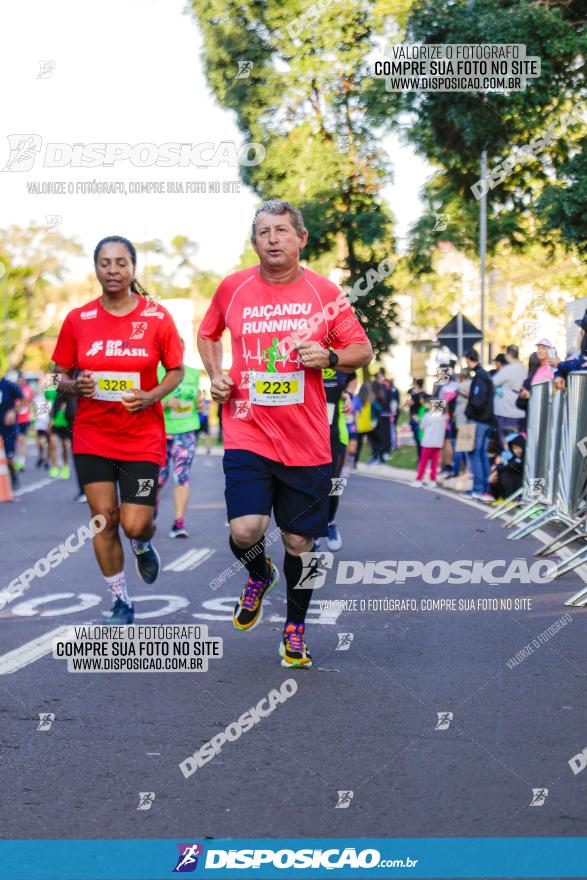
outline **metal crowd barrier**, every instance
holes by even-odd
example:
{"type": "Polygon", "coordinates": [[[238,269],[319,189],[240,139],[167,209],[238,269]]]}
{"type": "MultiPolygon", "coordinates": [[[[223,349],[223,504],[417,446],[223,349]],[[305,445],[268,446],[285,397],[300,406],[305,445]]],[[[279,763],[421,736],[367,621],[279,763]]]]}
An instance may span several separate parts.
{"type": "MultiPolygon", "coordinates": [[[[533,517],[531,522],[522,526],[509,536],[509,540],[519,540],[546,523],[559,521],[570,527],[573,522],[573,517],[568,515],[563,508],[556,504],[561,472],[560,463],[562,435],[566,404],[566,394],[558,390],[553,391],[552,383],[539,383],[548,387],[548,404],[543,400],[540,409],[541,420],[530,422],[528,440],[540,449],[539,456],[541,477],[534,481],[534,494],[539,505],[538,512],[533,510],[533,517]]],[[[547,393],[541,388],[541,397],[547,393]]],[[[532,495],[532,485],[528,490],[532,495]]]]}
{"type": "MultiPolygon", "coordinates": [[[[526,528],[526,521],[542,511],[549,475],[548,468],[550,441],[550,418],[552,390],[553,386],[550,380],[532,386],[527,415],[527,431],[522,490],[517,494],[518,504],[522,504],[521,509],[505,524],[505,528],[512,528],[523,521],[526,528]]],[[[517,537],[515,532],[511,537],[517,537]]]]}
{"type": "MultiPolygon", "coordinates": [[[[556,545],[557,550],[579,539],[584,545],[556,568],[556,577],[574,569],[587,560],[587,372],[573,372],[568,375],[566,391],[553,390],[553,383],[549,381],[532,386],[528,410],[526,449],[522,489],[505,500],[488,518],[496,518],[512,510],[514,505],[520,507],[505,525],[510,528],[518,526],[508,537],[512,540],[519,540],[543,525],[561,522],[567,528],[538,551],[537,555],[548,555],[556,545]]],[[[587,605],[587,587],[574,596],[564,604],[587,605]]]]}

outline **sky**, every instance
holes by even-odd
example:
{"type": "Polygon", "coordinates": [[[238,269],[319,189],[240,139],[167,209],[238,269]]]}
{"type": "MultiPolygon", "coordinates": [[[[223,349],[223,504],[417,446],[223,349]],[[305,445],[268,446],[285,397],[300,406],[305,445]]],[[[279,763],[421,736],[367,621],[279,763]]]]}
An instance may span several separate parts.
{"type": "MultiPolygon", "coordinates": [[[[148,144],[212,142],[215,146],[203,156],[212,156],[222,140],[232,142],[236,153],[245,140],[236,127],[233,114],[219,106],[206,86],[201,59],[201,38],[194,19],[183,12],[185,0],[52,0],[30,0],[22,4],[2,4],[0,22],[4,39],[0,60],[3,88],[0,133],[0,227],[49,222],[65,236],[78,238],[87,256],[71,262],[71,277],[81,277],[92,270],[91,255],[96,242],[105,235],[120,234],[136,242],[157,238],[167,242],[178,233],[198,242],[198,267],[223,274],[231,270],[241,255],[258,197],[239,181],[238,167],[137,167],[126,160],[107,168],[42,167],[42,157],[48,144],[63,144],[65,152],[53,150],[56,161],[75,144],[101,143],[148,144]],[[127,194],[76,192],[78,184],[115,180],[126,185],[127,194]],[[163,183],[164,193],[130,193],[130,184],[163,183]],[[19,147],[20,161],[12,161],[11,170],[3,170],[16,155],[10,149],[21,142],[32,147],[28,163],[19,147]],[[52,183],[65,187],[65,194],[30,192],[32,186],[52,183]],[[206,192],[167,192],[167,187],[188,182],[206,192]],[[34,135],[33,140],[9,139],[11,135],[34,135]],[[240,192],[229,191],[240,185],[240,192]]],[[[418,193],[432,169],[394,136],[384,140],[394,168],[395,180],[383,193],[395,212],[400,244],[421,211],[418,193]]]]}

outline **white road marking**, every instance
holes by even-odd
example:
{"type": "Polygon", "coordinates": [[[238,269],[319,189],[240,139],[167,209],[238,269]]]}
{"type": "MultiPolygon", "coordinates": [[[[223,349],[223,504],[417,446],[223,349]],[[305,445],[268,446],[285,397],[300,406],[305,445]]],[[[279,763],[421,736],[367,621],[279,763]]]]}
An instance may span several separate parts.
{"type": "Polygon", "coordinates": [[[193,613],[191,616],[200,620],[219,621],[232,621],[232,614],[222,615],[215,613],[216,614],[206,613],[193,613]]]}
{"type": "MultiPolygon", "coordinates": [[[[53,641],[57,638],[74,637],[75,631],[72,625],[58,627],[49,631],[43,635],[30,641],[19,647],[0,656],[0,675],[10,674],[23,668],[52,653],[53,641]]],[[[164,608],[151,612],[136,613],[137,620],[160,616],[164,614],[168,614],[185,607],[190,603],[186,597],[162,595],[153,596],[141,596],[135,597],[134,601],[158,600],[168,602],[164,608]]],[[[27,616],[37,614],[30,607],[34,599],[18,605],[29,605],[25,612],[27,616]]],[[[44,601],[67,597],[72,594],[54,594],[49,597],[45,597],[44,601]]],[[[80,606],[75,609],[69,608],[59,612],[55,611],[54,614],[73,613],[80,610],[80,606]]],[[[96,620],[77,624],[77,626],[95,626],[96,620]]],[[[80,594],[80,598],[91,596],[94,594],[80,594]]],[[[92,601],[92,605],[98,604],[92,601]]]]}
{"type": "Polygon", "coordinates": [[[342,612],[342,611],[333,609],[332,607],[328,608],[321,608],[319,602],[312,600],[311,605],[319,606],[313,609],[318,615],[318,620],[314,621],[326,625],[334,625],[342,612]]]}
{"type": "MultiPolygon", "coordinates": [[[[21,669],[52,653],[53,641],[58,638],[74,638],[75,628],[71,624],[57,627],[15,649],[0,656],[0,675],[10,674],[21,669]]],[[[96,606],[101,600],[97,594],[78,594],[79,604],[70,605],[63,609],[38,612],[38,607],[44,603],[70,598],[77,594],[57,593],[20,603],[10,610],[20,618],[34,616],[45,617],[76,613],[87,608],[96,606]]],[[[165,602],[164,607],[153,611],[136,613],[136,620],[156,618],[173,613],[188,606],[191,601],[185,597],[172,595],[144,595],[132,597],[134,602],[156,601],[165,602]]],[[[201,604],[209,613],[193,613],[191,617],[218,622],[232,620],[232,611],[238,597],[222,597],[206,600],[201,604]]],[[[308,612],[308,622],[312,624],[334,625],[340,613],[332,612],[325,613],[320,609],[318,600],[312,600],[308,612]]],[[[285,618],[277,613],[267,615],[268,622],[284,622],[285,618]]],[[[95,626],[96,620],[87,622],[81,622],[75,626],[95,626]]],[[[106,617],[109,612],[102,612],[106,617]]]]}
{"type": "MultiPolygon", "coordinates": [[[[74,638],[74,629],[69,625],[55,628],[15,649],[0,656],[0,675],[10,674],[31,664],[48,654],[52,654],[53,641],[58,638],[74,638]]],[[[91,624],[78,624],[82,626],[91,624]]]]}
{"type": "Polygon", "coordinates": [[[103,597],[96,594],[85,593],[81,593],[77,595],[78,602],[62,608],[46,610],[39,612],[37,610],[38,606],[64,599],[68,599],[76,597],[76,593],[68,592],[66,593],[59,593],[38,597],[18,603],[11,609],[13,614],[19,616],[28,617],[38,615],[41,617],[52,617],[76,613],[82,611],[100,604],[103,597]]]}
{"type": "Polygon", "coordinates": [[[193,613],[192,616],[199,619],[225,621],[232,621],[232,614],[235,604],[239,597],[220,597],[202,601],[202,606],[206,609],[215,613],[211,614],[203,613],[193,613]]]}
{"type": "Polygon", "coordinates": [[[132,603],[138,603],[146,601],[162,601],[168,603],[163,607],[153,611],[135,612],[135,620],[142,620],[170,614],[189,605],[189,600],[184,597],[173,595],[166,595],[160,594],[158,595],[143,595],[131,596],[132,603]]]}
{"type": "Polygon", "coordinates": [[[162,571],[169,571],[180,572],[194,569],[211,557],[216,551],[208,548],[194,548],[189,550],[165,566],[162,571]]]}
{"type": "MultiPolygon", "coordinates": [[[[8,610],[17,617],[54,617],[75,614],[101,604],[104,599],[109,600],[106,592],[102,597],[96,594],[84,593],[77,594],[78,603],[61,608],[42,611],[36,610],[41,606],[47,603],[60,601],[64,599],[76,597],[76,593],[56,593],[20,602],[8,610]]],[[[153,611],[137,612],[136,619],[141,620],[170,614],[189,605],[189,599],[181,596],[157,594],[159,595],[140,595],[131,597],[133,602],[158,601],[165,603],[162,607],[153,611]]],[[[110,614],[110,610],[105,609],[100,613],[106,617],[110,614]]]]}
{"type": "Polygon", "coordinates": [[[15,489],[12,493],[15,498],[34,491],[52,483],[56,481],[50,478],[46,478],[35,482],[16,490],[15,489]]]}

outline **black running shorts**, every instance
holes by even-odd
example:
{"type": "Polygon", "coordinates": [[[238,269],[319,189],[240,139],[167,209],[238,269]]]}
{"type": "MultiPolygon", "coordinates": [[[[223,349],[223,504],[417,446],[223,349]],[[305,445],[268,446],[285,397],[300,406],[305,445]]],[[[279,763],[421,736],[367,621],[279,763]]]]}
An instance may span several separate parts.
{"type": "Polygon", "coordinates": [[[329,495],[331,488],[332,463],[310,466],[289,466],[249,451],[232,449],[225,451],[223,462],[225,477],[225,492],[228,520],[251,514],[270,515],[273,510],[276,523],[284,531],[307,537],[317,537],[326,536],[328,532],[329,495]]]}
{"type": "Polygon", "coordinates": [[[157,487],[159,468],[158,464],[148,461],[129,461],[109,458],[88,454],[75,454],[74,458],[81,487],[85,489],[88,484],[99,482],[108,482],[118,484],[120,503],[128,503],[144,505],[154,507],[157,499],[157,487]]]}
{"type": "Polygon", "coordinates": [[[71,427],[61,426],[57,426],[53,425],[51,429],[51,434],[58,436],[62,440],[72,440],[72,431],[71,427]]]}

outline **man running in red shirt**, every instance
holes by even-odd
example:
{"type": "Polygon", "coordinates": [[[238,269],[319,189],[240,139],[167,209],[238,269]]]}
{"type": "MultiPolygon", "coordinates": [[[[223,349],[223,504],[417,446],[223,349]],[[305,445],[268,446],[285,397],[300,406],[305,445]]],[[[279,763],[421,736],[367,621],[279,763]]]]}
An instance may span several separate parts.
{"type": "Polygon", "coordinates": [[[220,283],[198,333],[198,349],[211,380],[211,396],[223,406],[225,493],[232,551],[250,574],[233,614],[234,627],[242,631],[252,630],[262,620],[262,602],[266,591],[278,584],[279,572],[265,554],[264,536],[272,509],[285,546],[284,571],[287,587],[287,616],[280,652],[283,666],[312,666],[312,659],[305,642],[305,620],[312,593],[310,588],[295,589],[306,580],[302,555],[313,551],[314,537],[327,536],[331,467],[330,431],[321,370],[328,367],[350,372],[367,365],[372,357],[371,346],[343,293],[329,280],[299,265],[299,258],[308,236],[300,211],[287,202],[271,198],[256,211],[252,229],[252,245],[259,258],[259,265],[234,273],[220,283]],[[228,376],[222,375],[222,335],[226,327],[231,333],[233,364],[228,376]],[[333,339],[332,349],[323,343],[325,338],[333,339]]]}
{"type": "Polygon", "coordinates": [[[100,241],[94,252],[95,271],[103,292],[99,298],[68,313],[61,329],[53,357],[59,375],[59,394],[74,394],[80,397],[73,429],[73,451],[81,487],[85,493],[93,516],[103,516],[107,525],[93,538],[96,557],[114,600],[110,624],[128,624],[134,621],[134,609],[128,595],[123,566],[124,558],[119,533],[119,523],[131,542],[138,573],[144,582],[152,584],[158,575],[160,566],[158,553],[149,541],[155,533],[154,516],[159,468],[165,464],[166,438],[161,400],[178,386],[183,377],[183,347],[172,317],[161,305],[150,299],[135,278],[136,250],[129,240],[118,236],[111,236],[100,241]],[[161,362],[167,371],[159,384],[157,378],[157,366],[161,362]],[[74,370],[82,370],[77,378],[73,379],[74,370]]]}

